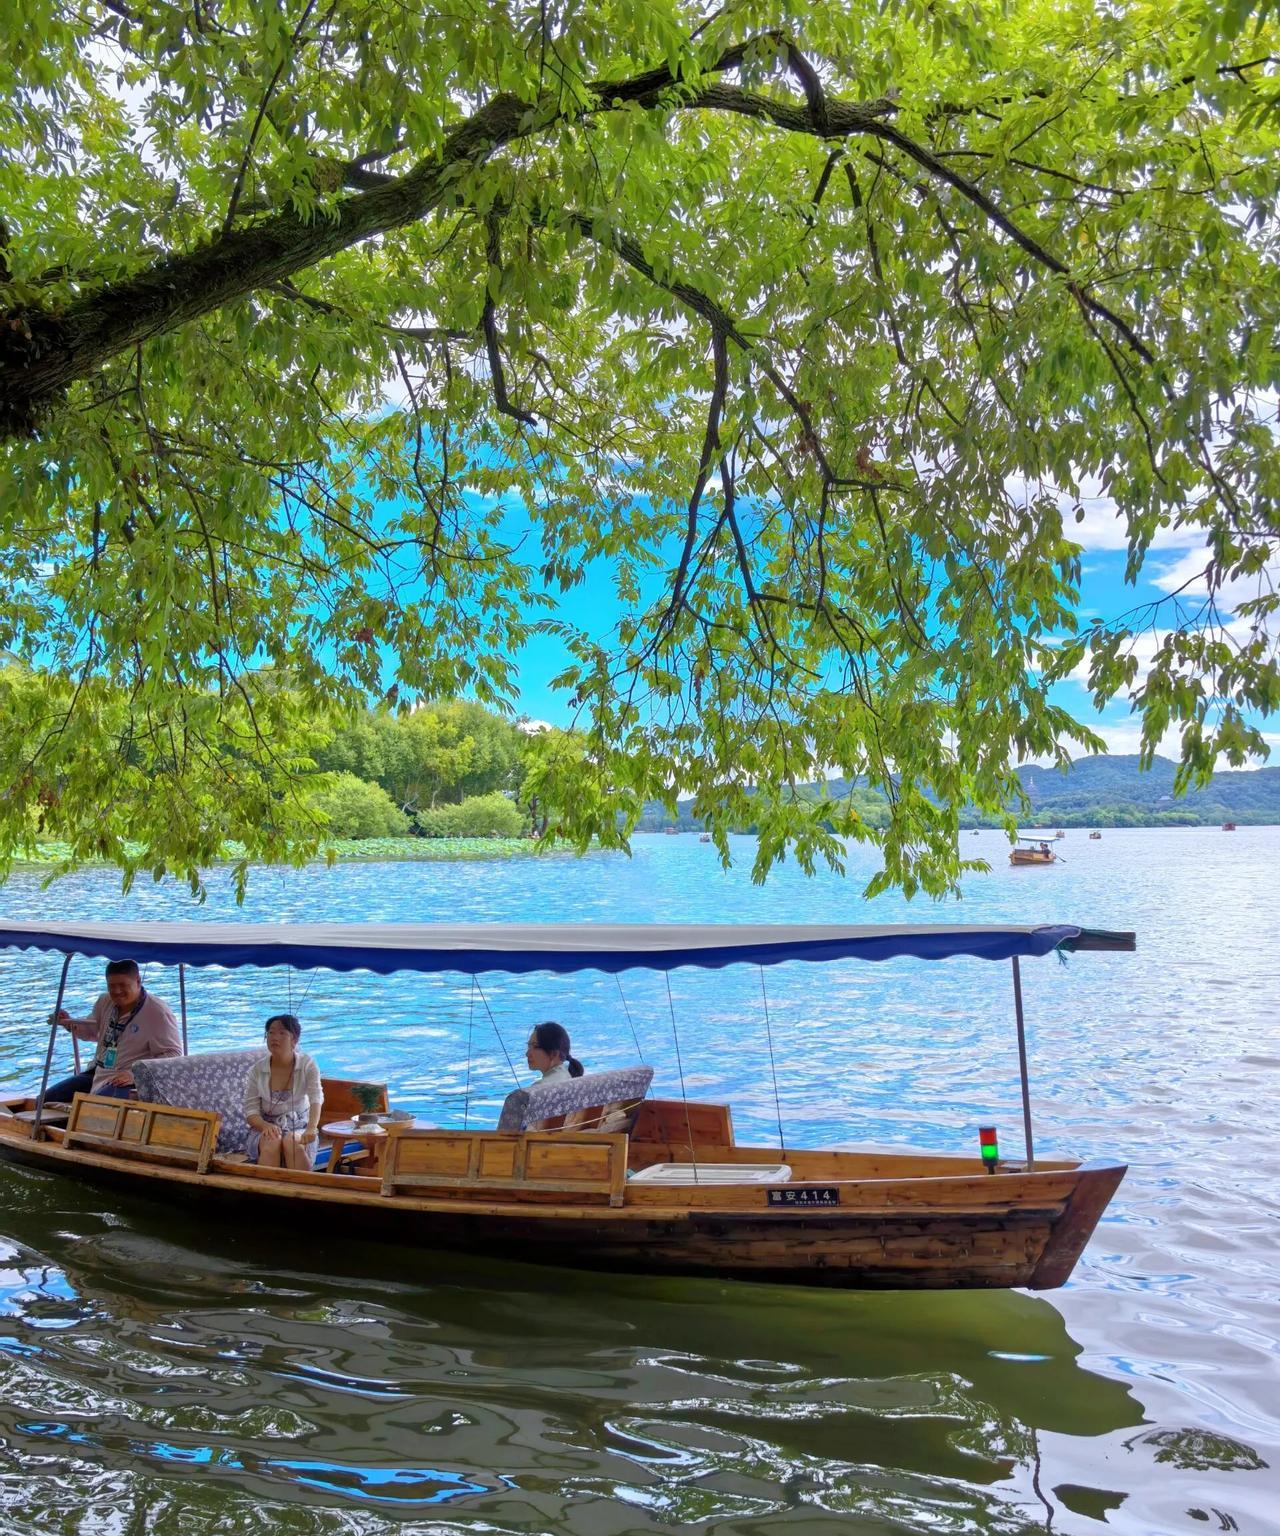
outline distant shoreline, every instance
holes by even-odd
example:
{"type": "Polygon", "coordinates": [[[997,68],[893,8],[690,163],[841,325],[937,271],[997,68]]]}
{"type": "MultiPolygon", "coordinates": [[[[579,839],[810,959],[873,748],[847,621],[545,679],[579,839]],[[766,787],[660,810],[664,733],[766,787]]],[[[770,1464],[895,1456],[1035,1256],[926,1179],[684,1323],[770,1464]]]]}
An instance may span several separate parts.
{"type": "MultiPolygon", "coordinates": [[[[546,855],[557,850],[544,850],[531,838],[448,838],[380,837],[376,838],[337,840],[308,860],[308,865],[324,865],[329,863],[396,862],[456,863],[515,859],[546,855]]],[[[51,844],[36,856],[18,855],[13,860],[14,867],[49,868],[70,859],[70,851],[64,844],[51,844]]],[[[111,860],[75,860],[76,867],[115,867],[111,860]]],[[[233,850],[217,861],[215,866],[237,863],[239,856],[233,850]]]]}

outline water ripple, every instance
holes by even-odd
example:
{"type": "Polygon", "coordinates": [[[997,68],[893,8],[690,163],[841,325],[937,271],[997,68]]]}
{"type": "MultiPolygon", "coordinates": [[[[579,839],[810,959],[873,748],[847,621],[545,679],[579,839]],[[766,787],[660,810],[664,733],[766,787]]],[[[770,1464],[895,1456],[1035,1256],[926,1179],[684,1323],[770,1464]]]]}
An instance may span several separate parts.
{"type": "MultiPolygon", "coordinates": [[[[1088,955],[1024,968],[1039,1148],[1124,1157],[1131,1171],[1070,1286],[1051,1295],[844,1295],[541,1270],[430,1253],[220,1226],[128,1196],[104,1197],[34,1170],[0,1169],[0,1531],[85,1536],[221,1536],[270,1529],[274,1536],[622,1536],[690,1527],[711,1536],[871,1533],[1179,1532],[1280,1530],[1280,1159],[1275,1140],[1278,830],[1249,828],[1228,839],[1210,829],[1072,838],[1070,864],[1035,877],[1001,868],[994,834],[973,840],[995,867],[968,882],[959,921],[1078,921],[1139,931],[1139,955],[1088,955]]],[[[788,1139],[971,1148],[976,1125],[994,1121],[1015,1148],[1020,1116],[1006,967],[894,964],[772,970],[766,981],[779,1080],[775,1102],[755,972],[677,973],[672,979],[687,1090],[732,1100],[739,1139],[768,1138],[780,1111],[788,1139]]],[[[464,978],[294,977],[278,971],[191,975],[192,1037],[208,1047],[254,1039],[267,1012],[295,1004],[324,1067],[387,1080],[395,1098],[448,1123],[462,1113],[471,1032],[471,1123],[495,1116],[530,1018],[560,1016],[593,1067],[634,1059],[627,1010],[643,1035],[659,1093],[681,1092],[664,983],[650,976],[605,977],[495,979],[485,990],[495,1019],[472,1017],[464,978]]],[[[739,871],[724,875],[696,839],[639,839],[634,859],[261,872],[244,918],[796,920],[910,921],[934,916],[888,896],[866,905],[851,885],[786,869],[761,892],[739,871]]],[[[6,954],[0,1080],[28,1082],[41,1065],[53,976],[38,956],[6,954]]],[[[221,874],[202,910],[163,884],[122,898],[107,875],[91,871],[57,887],[58,909],[93,918],[237,915],[221,874]]],[[[0,890],[0,912],[47,917],[51,895],[21,873],[0,890]]],[[[72,989],[88,1001],[96,968],[77,963],[72,989]]]]}

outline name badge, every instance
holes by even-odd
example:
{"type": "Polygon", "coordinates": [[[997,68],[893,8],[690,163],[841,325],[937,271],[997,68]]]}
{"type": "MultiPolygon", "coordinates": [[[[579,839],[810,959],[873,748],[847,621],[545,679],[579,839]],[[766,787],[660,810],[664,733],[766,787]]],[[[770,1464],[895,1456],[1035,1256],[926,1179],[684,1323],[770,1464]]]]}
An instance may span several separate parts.
{"type": "Polygon", "coordinates": [[[113,1046],[105,1050],[102,1060],[102,1065],[104,1069],[113,1069],[116,1064],[118,1053],[117,1047],[113,1046]]]}

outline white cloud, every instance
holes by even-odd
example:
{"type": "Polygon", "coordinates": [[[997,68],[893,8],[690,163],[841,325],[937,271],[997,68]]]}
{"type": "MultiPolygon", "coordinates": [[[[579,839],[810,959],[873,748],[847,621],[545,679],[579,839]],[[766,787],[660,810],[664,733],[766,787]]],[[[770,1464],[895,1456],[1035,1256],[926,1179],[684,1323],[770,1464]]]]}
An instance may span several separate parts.
{"type": "MultiPolygon", "coordinates": [[[[1104,741],[1106,754],[1112,756],[1137,756],[1142,749],[1142,731],[1140,721],[1134,718],[1114,723],[1108,723],[1093,719],[1084,720],[1104,741]]],[[[1220,755],[1215,764],[1215,772],[1238,771],[1254,771],[1261,768],[1275,765],[1280,756],[1280,733],[1264,733],[1262,738],[1272,753],[1269,759],[1251,761],[1241,765],[1233,765],[1220,755]]],[[[1181,758],[1181,732],[1179,727],[1169,727],[1155,749],[1157,755],[1176,762],[1181,758]]],[[[1053,758],[1038,757],[1030,760],[1038,766],[1052,766],[1053,758]]]]}
{"type": "MultiPolygon", "coordinates": [[[[1189,597],[1205,597],[1209,595],[1207,573],[1212,553],[1205,544],[1189,549],[1175,560],[1156,569],[1152,577],[1153,582],[1163,591],[1189,597]]],[[[1241,602],[1267,593],[1280,583],[1280,564],[1273,564],[1257,574],[1240,580],[1225,580],[1214,592],[1219,610],[1234,611],[1241,602]]]]}
{"type": "MultiPolygon", "coordinates": [[[[1142,678],[1151,668],[1157,655],[1173,631],[1168,628],[1152,628],[1136,632],[1127,648],[1138,660],[1138,679],[1142,678]]],[[[1225,638],[1238,644],[1243,644],[1252,638],[1252,631],[1249,622],[1243,619],[1232,619],[1221,625],[1221,633],[1225,638]]],[[[1068,675],[1069,680],[1087,685],[1089,678],[1089,659],[1087,655],[1068,675]]]]}
{"type": "MultiPolygon", "coordinates": [[[[1129,538],[1126,520],[1118,513],[1114,501],[1102,491],[1101,482],[1087,477],[1081,484],[1081,494],[1077,499],[1051,486],[1045,487],[1056,497],[1063,516],[1064,531],[1071,540],[1093,553],[1127,551],[1129,538]],[[1083,512],[1083,518],[1076,523],[1075,510],[1078,506],[1083,512]]],[[[1165,526],[1156,531],[1151,546],[1152,551],[1165,551],[1197,548],[1205,542],[1203,528],[1165,526]]],[[[1014,476],[1006,479],[1006,489],[1013,499],[1029,499],[1035,490],[1023,478],[1014,476]]]]}

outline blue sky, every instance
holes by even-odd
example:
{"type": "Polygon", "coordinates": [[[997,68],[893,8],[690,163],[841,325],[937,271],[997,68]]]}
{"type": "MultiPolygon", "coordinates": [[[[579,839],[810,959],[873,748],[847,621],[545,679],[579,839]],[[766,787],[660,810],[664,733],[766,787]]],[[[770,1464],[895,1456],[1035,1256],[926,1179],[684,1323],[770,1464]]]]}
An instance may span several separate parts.
{"type": "MultiPolygon", "coordinates": [[[[1067,519],[1067,535],[1084,546],[1080,612],[1082,619],[1114,619],[1162,599],[1181,587],[1186,604],[1194,610],[1208,593],[1203,575],[1209,559],[1201,531],[1167,529],[1157,538],[1136,584],[1125,581],[1126,541],[1124,529],[1105,497],[1084,498],[1085,519],[1079,525],[1067,519]]],[[[521,656],[519,709],[531,717],[561,726],[573,722],[568,698],[551,690],[550,680],[564,664],[564,653],[558,641],[537,636],[521,656]]],[[[1136,753],[1141,730],[1124,697],[1114,700],[1101,715],[1095,711],[1083,679],[1074,678],[1056,686],[1054,700],[1100,732],[1114,753],[1136,753]]],[[[612,624],[619,612],[607,570],[590,571],[581,587],[557,598],[560,617],[599,634],[612,624]]],[[[1227,589],[1219,593],[1219,607],[1224,613],[1255,590],[1227,589]]],[[[1267,730],[1267,722],[1261,722],[1273,751],[1272,762],[1280,761],[1280,730],[1267,730]]],[[[1154,628],[1138,645],[1139,656],[1153,654],[1159,639],[1154,628]]],[[[1173,621],[1168,604],[1156,612],[1154,626],[1167,629],[1173,621]]],[[[1170,736],[1161,747],[1166,756],[1178,756],[1177,738],[1170,736]]]]}

